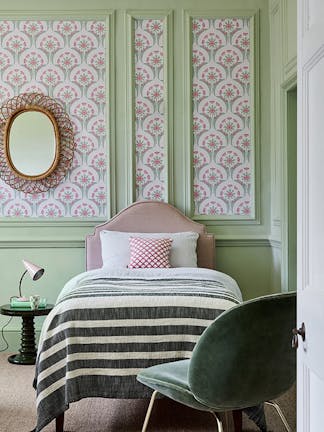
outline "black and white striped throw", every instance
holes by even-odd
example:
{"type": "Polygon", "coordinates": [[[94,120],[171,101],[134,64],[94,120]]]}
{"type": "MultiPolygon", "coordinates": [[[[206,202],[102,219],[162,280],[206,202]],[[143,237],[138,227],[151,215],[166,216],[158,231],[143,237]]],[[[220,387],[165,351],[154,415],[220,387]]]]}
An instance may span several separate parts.
{"type": "Polygon", "coordinates": [[[151,276],[145,279],[139,271],[136,277],[102,277],[101,273],[88,272],[85,277],[77,279],[65,289],[59,297],[58,302],[45,321],[40,339],[36,369],[35,386],[37,391],[38,431],[69,407],[69,403],[88,397],[131,398],[148,398],[151,390],[136,381],[136,375],[143,368],[159,363],[188,358],[200,334],[220,313],[241,301],[240,293],[234,281],[227,281],[223,274],[215,278],[215,272],[208,271],[185,277],[185,269],[174,278],[151,276]]]}

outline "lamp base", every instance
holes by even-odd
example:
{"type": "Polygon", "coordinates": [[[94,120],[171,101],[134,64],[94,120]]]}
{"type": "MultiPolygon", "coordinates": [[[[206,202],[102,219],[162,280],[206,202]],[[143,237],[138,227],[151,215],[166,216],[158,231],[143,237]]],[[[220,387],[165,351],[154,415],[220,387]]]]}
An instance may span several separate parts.
{"type": "Polygon", "coordinates": [[[15,354],[8,357],[8,362],[13,364],[26,365],[34,365],[36,361],[36,353],[35,355],[31,354],[25,355],[19,354],[15,354]]]}

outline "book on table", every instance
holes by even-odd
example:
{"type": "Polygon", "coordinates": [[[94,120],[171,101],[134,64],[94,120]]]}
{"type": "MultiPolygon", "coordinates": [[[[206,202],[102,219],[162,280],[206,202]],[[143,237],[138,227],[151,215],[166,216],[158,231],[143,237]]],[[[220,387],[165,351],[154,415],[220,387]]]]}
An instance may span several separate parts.
{"type": "MultiPolygon", "coordinates": [[[[19,308],[32,309],[31,302],[29,299],[23,300],[21,300],[15,297],[10,299],[10,304],[11,308],[19,308]]],[[[39,302],[38,308],[45,308],[47,305],[47,299],[45,298],[41,298],[39,302]]]]}

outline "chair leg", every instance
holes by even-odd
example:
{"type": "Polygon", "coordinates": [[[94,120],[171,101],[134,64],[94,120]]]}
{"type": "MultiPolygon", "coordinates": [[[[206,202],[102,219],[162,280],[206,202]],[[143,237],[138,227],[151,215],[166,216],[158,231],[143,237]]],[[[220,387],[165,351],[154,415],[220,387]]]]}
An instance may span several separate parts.
{"type": "Polygon", "coordinates": [[[153,407],[155,399],[159,391],[155,390],[152,395],[150,401],[146,414],[142,429],[142,432],[146,432],[148,423],[150,418],[150,417],[153,407]]]}
{"type": "Polygon", "coordinates": [[[233,410],[232,413],[234,425],[234,431],[237,432],[242,432],[242,422],[243,424],[242,415],[242,410],[233,410]]]}
{"type": "Polygon", "coordinates": [[[56,418],[56,427],[55,431],[58,432],[63,432],[64,424],[64,412],[62,413],[57,417],[56,418]]]}
{"type": "Polygon", "coordinates": [[[225,411],[225,431],[228,432],[229,432],[230,428],[229,426],[230,424],[230,418],[231,412],[229,411],[225,411]]]}
{"type": "Polygon", "coordinates": [[[217,424],[217,428],[218,432],[224,432],[223,428],[222,423],[215,412],[211,411],[210,411],[213,416],[215,417],[217,424]]]}
{"type": "Polygon", "coordinates": [[[287,432],[292,432],[292,430],[289,425],[286,418],[283,413],[279,406],[276,402],[272,401],[268,401],[264,403],[267,404],[275,408],[284,425],[287,432]]]}

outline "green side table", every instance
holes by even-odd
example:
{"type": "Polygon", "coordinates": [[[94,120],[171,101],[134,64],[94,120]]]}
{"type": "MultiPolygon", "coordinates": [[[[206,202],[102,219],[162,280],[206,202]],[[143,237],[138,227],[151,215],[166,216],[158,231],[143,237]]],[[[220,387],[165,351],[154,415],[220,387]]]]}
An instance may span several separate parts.
{"type": "Polygon", "coordinates": [[[35,337],[34,318],[36,316],[41,316],[48,315],[54,306],[55,305],[49,304],[44,308],[41,308],[33,310],[24,308],[13,308],[8,304],[0,306],[0,313],[3,315],[14,316],[18,316],[22,318],[21,342],[21,346],[19,350],[19,354],[15,354],[8,357],[8,360],[10,363],[22,365],[31,365],[35,364],[37,352],[35,337]]]}

